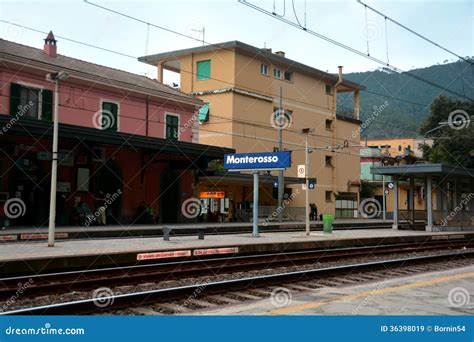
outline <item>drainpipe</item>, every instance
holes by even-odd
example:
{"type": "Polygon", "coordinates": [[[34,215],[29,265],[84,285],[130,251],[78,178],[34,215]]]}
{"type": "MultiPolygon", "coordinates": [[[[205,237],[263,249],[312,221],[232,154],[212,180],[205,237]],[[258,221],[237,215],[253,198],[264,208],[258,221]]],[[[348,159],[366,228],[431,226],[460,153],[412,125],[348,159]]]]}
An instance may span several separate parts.
{"type": "Polygon", "coordinates": [[[149,105],[150,97],[148,94],[146,97],[146,120],[145,131],[146,129],[145,135],[148,136],[149,134],[149,105]]]}
{"type": "MultiPolygon", "coordinates": [[[[343,82],[343,78],[342,73],[343,66],[338,66],[338,80],[335,85],[334,88],[334,123],[335,123],[332,132],[332,144],[334,147],[336,140],[336,136],[337,122],[336,118],[337,106],[337,89],[339,85],[343,82]]],[[[337,190],[336,192],[337,186],[336,170],[337,166],[337,157],[336,153],[332,153],[333,158],[332,173],[332,191],[334,195],[335,197],[337,192],[337,190]]]]}

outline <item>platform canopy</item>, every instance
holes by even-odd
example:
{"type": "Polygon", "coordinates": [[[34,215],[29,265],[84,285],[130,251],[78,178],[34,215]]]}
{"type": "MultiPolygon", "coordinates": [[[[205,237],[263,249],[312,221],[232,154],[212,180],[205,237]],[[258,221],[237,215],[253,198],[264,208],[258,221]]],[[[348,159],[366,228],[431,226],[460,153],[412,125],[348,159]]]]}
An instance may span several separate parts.
{"type": "Polygon", "coordinates": [[[474,229],[474,169],[444,164],[412,164],[414,165],[381,166],[371,167],[371,173],[387,176],[391,176],[393,180],[394,202],[393,229],[398,229],[399,204],[399,181],[408,179],[410,186],[409,194],[407,201],[408,220],[414,223],[416,218],[416,214],[422,214],[426,222],[426,231],[441,230],[469,230],[474,229]],[[419,210],[415,213],[415,180],[424,182],[424,186],[418,190],[419,197],[425,200],[425,210],[419,210]]]}

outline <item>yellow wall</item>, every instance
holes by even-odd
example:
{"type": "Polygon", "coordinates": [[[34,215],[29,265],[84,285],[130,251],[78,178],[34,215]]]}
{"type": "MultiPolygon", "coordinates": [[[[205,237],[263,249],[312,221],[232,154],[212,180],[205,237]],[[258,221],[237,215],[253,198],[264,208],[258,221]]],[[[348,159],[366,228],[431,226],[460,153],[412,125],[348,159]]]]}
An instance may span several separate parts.
{"type": "MultiPolygon", "coordinates": [[[[292,82],[273,78],[273,66],[269,64],[269,76],[261,75],[260,68],[262,63],[270,64],[255,57],[238,54],[228,50],[216,50],[218,51],[188,55],[180,58],[181,72],[181,91],[191,93],[235,87],[272,98],[268,100],[232,92],[198,95],[203,101],[210,103],[209,122],[200,125],[200,143],[234,148],[238,152],[257,152],[272,151],[277,145],[278,130],[270,125],[274,108],[279,106],[279,90],[283,87],[283,107],[293,112],[292,124],[283,133],[284,149],[297,150],[292,153],[292,167],[285,171],[285,176],[297,177],[296,169],[298,164],[304,164],[304,137],[300,132],[302,128],[315,128],[314,136],[310,136],[309,146],[317,149],[310,154],[310,177],[317,177],[317,189],[310,191],[310,201],[317,204],[320,213],[335,213],[335,200],[326,203],[325,191],[358,193],[358,183],[360,176],[359,148],[344,149],[337,153],[321,150],[328,146],[342,145],[346,138],[350,145],[359,145],[358,124],[336,119],[335,114],[336,96],[326,94],[325,82],[294,70],[292,82]],[[211,59],[211,79],[197,81],[196,76],[196,61],[211,59]],[[333,167],[326,167],[325,162],[325,155],[333,156],[333,167]],[[333,130],[326,130],[326,119],[333,119],[333,130]]],[[[304,206],[304,193],[301,189],[301,185],[297,185],[300,191],[291,205],[296,206],[304,206]]]]}

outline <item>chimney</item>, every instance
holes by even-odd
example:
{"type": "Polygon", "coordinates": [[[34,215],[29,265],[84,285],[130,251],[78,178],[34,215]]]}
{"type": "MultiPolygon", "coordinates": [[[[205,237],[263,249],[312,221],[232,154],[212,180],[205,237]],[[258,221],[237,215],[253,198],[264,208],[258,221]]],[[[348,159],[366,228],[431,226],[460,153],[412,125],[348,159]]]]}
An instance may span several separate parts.
{"type": "Polygon", "coordinates": [[[265,48],[261,49],[265,52],[271,53],[272,51],[272,49],[270,48],[263,47],[265,48]]]}
{"type": "Polygon", "coordinates": [[[342,70],[343,70],[343,66],[338,66],[339,71],[338,76],[339,74],[339,78],[338,83],[341,83],[343,79],[343,75],[342,70]]]}
{"type": "Polygon", "coordinates": [[[278,51],[274,53],[277,55],[283,57],[285,57],[285,52],[283,51],[278,51]]]}
{"type": "Polygon", "coordinates": [[[47,39],[44,39],[45,42],[43,50],[48,56],[53,57],[57,57],[57,47],[56,45],[57,41],[54,36],[52,31],[50,31],[46,38],[47,39]]]}

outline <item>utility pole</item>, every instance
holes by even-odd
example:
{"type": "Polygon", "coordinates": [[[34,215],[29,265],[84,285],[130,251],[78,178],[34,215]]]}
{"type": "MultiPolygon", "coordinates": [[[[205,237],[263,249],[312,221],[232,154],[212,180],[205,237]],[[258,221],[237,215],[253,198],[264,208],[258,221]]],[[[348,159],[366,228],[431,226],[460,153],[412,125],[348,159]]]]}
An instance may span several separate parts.
{"type": "Polygon", "coordinates": [[[49,216],[48,239],[48,247],[54,247],[55,237],[56,202],[57,180],[57,170],[58,148],[58,134],[59,112],[59,81],[67,79],[69,76],[66,72],[62,71],[55,73],[47,74],[46,79],[51,82],[55,83],[54,111],[53,116],[53,135],[52,158],[51,181],[50,206],[49,216]]]}
{"type": "Polygon", "coordinates": [[[383,215],[383,221],[386,221],[386,209],[385,211],[386,205],[386,190],[385,175],[382,175],[383,191],[383,205],[382,203],[383,209],[382,207],[383,215]]]}
{"type": "MultiPolygon", "coordinates": [[[[282,133],[283,129],[283,124],[281,115],[284,115],[283,103],[282,94],[283,93],[282,86],[280,86],[280,99],[278,115],[277,121],[278,123],[278,151],[281,152],[283,151],[282,133]]],[[[280,208],[278,211],[278,218],[279,222],[282,222],[282,216],[283,212],[282,207],[283,202],[284,186],[284,170],[280,170],[278,173],[278,207],[280,208]]]]}
{"type": "Polygon", "coordinates": [[[305,181],[306,185],[305,196],[305,227],[306,235],[310,235],[310,222],[309,217],[310,213],[309,202],[309,177],[310,173],[309,166],[309,160],[308,139],[308,134],[314,130],[310,128],[305,128],[301,130],[303,131],[302,132],[305,136],[305,181]]]}

